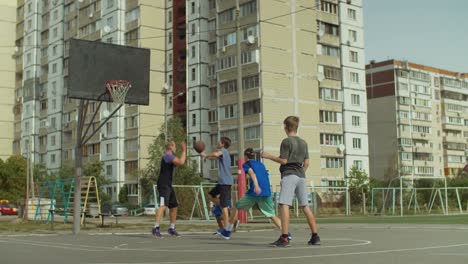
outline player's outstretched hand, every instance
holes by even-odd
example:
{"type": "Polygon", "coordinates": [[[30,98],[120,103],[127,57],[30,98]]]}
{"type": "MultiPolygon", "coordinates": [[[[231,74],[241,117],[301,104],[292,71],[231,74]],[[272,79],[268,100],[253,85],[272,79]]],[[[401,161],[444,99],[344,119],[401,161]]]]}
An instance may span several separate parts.
{"type": "Polygon", "coordinates": [[[268,159],[272,156],[270,154],[266,152],[262,152],[261,155],[262,158],[264,158],[268,159]]]}
{"type": "Polygon", "coordinates": [[[185,153],[187,146],[186,148],[186,143],[184,142],[182,142],[181,145],[182,152],[183,150],[185,153]]]}

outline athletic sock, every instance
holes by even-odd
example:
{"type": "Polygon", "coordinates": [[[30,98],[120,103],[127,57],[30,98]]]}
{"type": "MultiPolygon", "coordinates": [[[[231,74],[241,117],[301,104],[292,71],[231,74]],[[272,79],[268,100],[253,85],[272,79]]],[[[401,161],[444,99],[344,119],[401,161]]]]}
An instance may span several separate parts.
{"type": "Polygon", "coordinates": [[[281,236],[282,238],[286,238],[287,239],[288,238],[288,234],[282,234],[281,236]]]}
{"type": "Polygon", "coordinates": [[[227,227],[226,228],[227,231],[231,231],[233,227],[233,224],[232,223],[228,223],[227,227]]]}
{"type": "Polygon", "coordinates": [[[159,228],[159,223],[154,223],[154,228],[159,228]]]}
{"type": "Polygon", "coordinates": [[[175,229],[175,223],[171,223],[170,225],[170,229],[175,229]]]}

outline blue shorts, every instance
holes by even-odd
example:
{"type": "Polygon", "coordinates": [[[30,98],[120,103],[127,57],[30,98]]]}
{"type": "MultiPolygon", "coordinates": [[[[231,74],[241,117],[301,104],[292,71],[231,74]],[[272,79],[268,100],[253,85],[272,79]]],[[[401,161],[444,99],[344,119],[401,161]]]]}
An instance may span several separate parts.
{"type": "MultiPolygon", "coordinates": [[[[221,205],[215,205],[212,210],[212,213],[216,216],[214,217],[218,218],[222,216],[222,210],[220,206],[221,205]]],[[[231,205],[231,200],[228,200],[228,207],[232,206],[231,205]]]]}

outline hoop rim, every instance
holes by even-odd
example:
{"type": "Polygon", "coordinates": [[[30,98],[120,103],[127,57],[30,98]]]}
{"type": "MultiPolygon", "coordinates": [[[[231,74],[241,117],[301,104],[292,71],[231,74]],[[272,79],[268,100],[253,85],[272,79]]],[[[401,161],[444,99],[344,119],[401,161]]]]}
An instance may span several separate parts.
{"type": "MultiPolygon", "coordinates": [[[[109,80],[105,82],[106,86],[110,84],[120,84],[118,83],[126,84],[130,84],[132,83],[128,80],[120,79],[112,79],[114,80],[109,80]]],[[[131,89],[131,86],[130,87],[131,89]]]]}

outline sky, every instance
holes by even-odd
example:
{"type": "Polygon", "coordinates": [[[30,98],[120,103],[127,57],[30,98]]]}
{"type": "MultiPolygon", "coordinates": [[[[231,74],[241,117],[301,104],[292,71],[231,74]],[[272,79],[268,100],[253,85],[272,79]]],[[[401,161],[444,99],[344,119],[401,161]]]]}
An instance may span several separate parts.
{"type": "Polygon", "coordinates": [[[468,0],[363,0],[364,10],[364,27],[366,62],[372,60],[381,61],[389,59],[407,60],[416,63],[457,72],[468,73],[468,0]]]}

